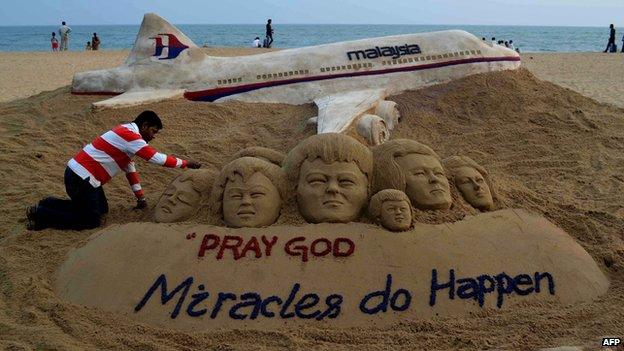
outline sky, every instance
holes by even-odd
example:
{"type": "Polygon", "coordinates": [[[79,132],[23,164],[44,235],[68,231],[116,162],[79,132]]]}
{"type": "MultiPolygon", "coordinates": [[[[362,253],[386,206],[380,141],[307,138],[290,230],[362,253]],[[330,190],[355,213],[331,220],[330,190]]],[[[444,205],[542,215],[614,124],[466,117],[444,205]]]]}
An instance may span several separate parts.
{"type": "Polygon", "coordinates": [[[423,24],[578,26],[607,26],[611,23],[624,28],[624,0],[391,0],[225,0],[24,0],[20,1],[4,0],[0,7],[0,26],[35,25],[58,25],[62,20],[74,25],[140,24],[144,13],[155,12],[174,24],[254,24],[265,23],[267,18],[272,18],[274,24],[423,24]]]}

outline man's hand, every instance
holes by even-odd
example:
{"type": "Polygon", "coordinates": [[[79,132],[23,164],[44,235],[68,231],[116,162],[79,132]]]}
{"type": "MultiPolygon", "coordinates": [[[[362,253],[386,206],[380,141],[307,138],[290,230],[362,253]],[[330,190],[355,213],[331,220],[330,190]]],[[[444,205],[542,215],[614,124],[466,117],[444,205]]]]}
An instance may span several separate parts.
{"type": "Polygon", "coordinates": [[[201,164],[197,162],[189,160],[188,162],[187,160],[187,168],[194,169],[199,169],[201,166],[201,164]]]}
{"type": "Polygon", "coordinates": [[[133,209],[143,209],[147,208],[147,202],[145,198],[140,198],[142,199],[137,199],[137,204],[135,208],[133,209]]]}

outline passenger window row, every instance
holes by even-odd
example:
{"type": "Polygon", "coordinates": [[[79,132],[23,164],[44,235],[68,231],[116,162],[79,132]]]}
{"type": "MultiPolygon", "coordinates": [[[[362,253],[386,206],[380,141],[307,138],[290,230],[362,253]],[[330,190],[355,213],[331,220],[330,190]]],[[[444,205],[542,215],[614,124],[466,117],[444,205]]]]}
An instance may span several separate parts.
{"type": "Polygon", "coordinates": [[[464,56],[481,54],[481,50],[468,50],[462,51],[457,52],[440,54],[434,55],[423,55],[423,56],[398,59],[382,61],[382,65],[392,65],[410,63],[422,61],[426,61],[437,60],[447,58],[457,57],[464,56]]]}
{"type": "Polygon", "coordinates": [[[339,66],[321,67],[320,70],[322,72],[338,71],[365,68],[369,68],[373,67],[373,63],[357,63],[355,64],[351,64],[339,66]]]}
{"type": "Polygon", "coordinates": [[[242,82],[242,77],[238,77],[238,78],[229,79],[225,79],[219,80],[217,81],[218,85],[227,84],[236,83],[238,82],[242,82]]]}
{"type": "Polygon", "coordinates": [[[275,73],[271,73],[259,75],[256,76],[257,80],[264,79],[280,78],[293,76],[305,74],[309,74],[309,70],[297,70],[295,71],[281,72],[275,73]]]}

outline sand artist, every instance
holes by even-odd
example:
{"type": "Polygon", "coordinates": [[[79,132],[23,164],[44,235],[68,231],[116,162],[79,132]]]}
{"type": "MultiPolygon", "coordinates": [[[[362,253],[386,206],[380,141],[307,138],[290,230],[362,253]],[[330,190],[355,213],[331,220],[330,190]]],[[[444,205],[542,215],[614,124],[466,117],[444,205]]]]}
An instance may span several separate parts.
{"type": "Polygon", "coordinates": [[[304,140],[288,153],[284,162],[284,166],[291,182],[296,184],[296,199],[300,213],[306,221],[312,223],[331,222],[344,223],[357,220],[367,204],[370,191],[370,180],[373,169],[373,160],[371,151],[365,146],[352,137],[342,134],[328,133],[315,135],[304,140]]]}
{"type": "Polygon", "coordinates": [[[414,206],[422,210],[447,210],[452,206],[452,201],[449,184],[444,170],[436,153],[429,147],[413,140],[405,139],[396,139],[374,147],[373,152],[375,161],[374,190],[379,191],[385,189],[397,189],[405,192],[414,206]]]}
{"type": "Polygon", "coordinates": [[[279,166],[259,158],[251,157],[241,157],[227,164],[221,171],[212,191],[211,200],[211,208],[225,223],[229,227],[262,227],[271,225],[278,219],[284,202],[288,195],[288,188],[285,174],[279,166]]]}
{"type": "Polygon", "coordinates": [[[202,169],[200,170],[189,170],[176,177],[167,187],[156,204],[153,216],[155,222],[162,223],[181,222],[189,219],[199,211],[202,207],[207,206],[211,189],[213,185],[213,181],[217,175],[216,171],[208,169],[202,169]]]}
{"type": "Polygon", "coordinates": [[[100,226],[101,216],[108,212],[108,204],[102,186],[118,173],[124,171],[137,200],[136,208],[143,209],[148,206],[139,181],[139,176],[131,159],[135,154],[149,162],[173,168],[201,168],[200,164],[160,153],[148,144],[164,126],[155,111],[144,111],[137,116],[133,122],[117,126],[96,138],[68,162],[64,177],[66,191],[71,200],[49,197],[42,200],[36,205],[27,208],[27,227],[31,230],[39,230],[49,227],[61,229],[88,229],[100,226]]]}

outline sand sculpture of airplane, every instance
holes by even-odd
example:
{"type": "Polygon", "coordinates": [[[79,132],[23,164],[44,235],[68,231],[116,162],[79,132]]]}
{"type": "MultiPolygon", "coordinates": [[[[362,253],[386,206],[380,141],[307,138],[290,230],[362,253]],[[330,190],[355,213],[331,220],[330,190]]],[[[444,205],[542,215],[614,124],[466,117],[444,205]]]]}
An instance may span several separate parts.
{"type": "Polygon", "coordinates": [[[384,100],[390,95],[448,81],[477,73],[519,68],[521,59],[517,53],[502,46],[487,43],[466,32],[457,30],[392,36],[351,41],[270,52],[256,55],[233,57],[215,57],[207,55],[179,30],[156,14],[146,14],[134,45],[124,65],[116,68],[75,74],[72,84],[72,94],[119,95],[93,104],[97,107],[121,107],[183,97],[189,100],[219,102],[233,99],[241,101],[299,104],[314,102],[318,108],[318,116],[310,121],[317,124],[318,133],[337,132],[348,133],[371,145],[382,143],[389,138],[389,132],[398,123],[399,113],[394,102],[384,100]]]}

